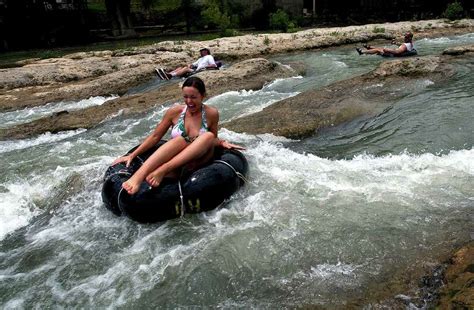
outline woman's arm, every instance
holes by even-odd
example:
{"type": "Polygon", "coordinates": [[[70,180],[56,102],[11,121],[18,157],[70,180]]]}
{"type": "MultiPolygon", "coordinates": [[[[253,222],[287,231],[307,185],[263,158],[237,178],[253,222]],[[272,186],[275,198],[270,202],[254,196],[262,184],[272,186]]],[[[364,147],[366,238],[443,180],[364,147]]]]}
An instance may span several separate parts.
{"type": "Polygon", "coordinates": [[[128,167],[133,159],[139,155],[146,151],[159,142],[173,124],[173,119],[181,110],[181,106],[177,106],[171,108],[167,110],[163,118],[150,135],[141,143],[139,147],[129,154],[116,159],[113,163],[113,165],[123,162],[126,162],[126,166],[128,167]]]}
{"type": "Polygon", "coordinates": [[[218,110],[214,107],[209,106],[205,105],[207,118],[208,130],[214,134],[217,139],[218,134],[218,130],[219,114],[218,110]]]}
{"type": "Polygon", "coordinates": [[[217,109],[212,107],[208,107],[210,108],[209,112],[206,111],[206,112],[208,116],[208,125],[209,129],[215,136],[216,137],[215,142],[215,147],[222,147],[228,149],[232,149],[245,150],[245,148],[241,146],[234,144],[230,143],[227,141],[219,139],[217,134],[218,130],[218,128],[219,114],[217,109]]]}
{"type": "Polygon", "coordinates": [[[239,145],[233,144],[227,141],[216,138],[216,146],[228,149],[246,150],[244,149],[246,148],[239,145]]]}

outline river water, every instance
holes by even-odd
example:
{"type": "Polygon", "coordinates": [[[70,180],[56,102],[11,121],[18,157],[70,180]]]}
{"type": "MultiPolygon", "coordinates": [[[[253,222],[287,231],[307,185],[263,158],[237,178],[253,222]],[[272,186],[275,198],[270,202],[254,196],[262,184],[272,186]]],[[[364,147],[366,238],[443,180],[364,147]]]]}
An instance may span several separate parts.
{"type": "MultiPolygon", "coordinates": [[[[103,307],[122,308],[190,307],[263,308],[311,306],[342,307],[353,299],[366,296],[368,288],[384,287],[394,274],[414,266],[436,264],[440,255],[472,238],[474,199],[474,104],[474,65],[471,59],[456,62],[456,77],[436,84],[427,79],[419,81],[415,90],[375,117],[360,119],[324,131],[300,142],[270,135],[255,136],[220,130],[220,137],[245,145],[250,166],[249,181],[222,209],[151,225],[137,224],[125,218],[116,217],[103,207],[100,194],[103,173],[112,160],[142,140],[154,127],[167,108],[159,107],[146,115],[130,118],[119,116],[92,129],[44,135],[31,139],[0,142],[1,163],[0,196],[0,307],[4,309],[64,307],[91,308],[103,307]]],[[[276,57],[280,61],[302,61],[308,65],[307,76],[276,81],[257,91],[230,92],[210,99],[207,104],[218,106],[223,121],[258,111],[276,101],[372,70],[381,61],[391,61],[375,56],[358,56],[352,48],[300,53],[276,57]]],[[[43,116],[71,103],[74,108],[102,103],[110,98],[91,98],[82,102],[55,103],[45,109],[0,114],[1,123],[17,123],[43,116]]],[[[421,55],[437,54],[446,47],[474,42],[474,34],[455,37],[423,40],[416,43],[421,55]]],[[[159,87],[161,81],[148,83],[145,88],[159,87]]]]}

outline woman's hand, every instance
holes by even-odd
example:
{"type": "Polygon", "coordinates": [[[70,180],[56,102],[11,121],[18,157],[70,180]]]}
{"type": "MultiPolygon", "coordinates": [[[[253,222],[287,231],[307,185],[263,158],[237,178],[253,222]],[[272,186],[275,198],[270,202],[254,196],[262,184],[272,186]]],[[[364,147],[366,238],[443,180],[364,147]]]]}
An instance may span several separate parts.
{"type": "Polygon", "coordinates": [[[111,164],[114,165],[124,162],[126,163],[126,167],[129,167],[134,157],[130,154],[118,158],[111,164]]]}
{"type": "Polygon", "coordinates": [[[219,143],[220,146],[227,149],[245,150],[245,147],[240,146],[235,144],[233,144],[229,142],[224,140],[220,140],[219,143]]]}

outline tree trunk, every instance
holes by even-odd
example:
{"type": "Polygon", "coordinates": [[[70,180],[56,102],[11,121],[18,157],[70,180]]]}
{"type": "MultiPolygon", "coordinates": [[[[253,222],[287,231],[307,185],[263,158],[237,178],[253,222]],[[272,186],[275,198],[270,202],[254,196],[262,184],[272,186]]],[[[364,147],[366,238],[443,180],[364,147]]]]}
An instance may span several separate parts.
{"type": "Polygon", "coordinates": [[[105,0],[106,9],[111,22],[112,30],[112,35],[115,37],[121,36],[130,37],[136,36],[136,33],[132,26],[130,18],[130,10],[131,0],[105,0]]]}
{"type": "Polygon", "coordinates": [[[192,0],[182,0],[182,7],[184,12],[184,16],[186,24],[186,33],[187,35],[191,34],[191,27],[192,21],[191,22],[192,15],[192,11],[191,13],[192,7],[192,0]]]}

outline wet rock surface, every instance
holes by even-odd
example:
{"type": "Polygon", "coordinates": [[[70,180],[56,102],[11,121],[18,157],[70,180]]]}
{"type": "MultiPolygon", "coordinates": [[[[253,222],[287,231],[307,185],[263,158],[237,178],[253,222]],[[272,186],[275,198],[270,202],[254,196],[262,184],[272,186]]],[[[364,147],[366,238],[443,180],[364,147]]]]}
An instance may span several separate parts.
{"type": "Polygon", "coordinates": [[[449,55],[456,56],[460,55],[471,54],[471,56],[474,52],[474,43],[473,45],[463,46],[449,48],[443,51],[443,55],[449,55]]]}
{"type": "Polygon", "coordinates": [[[473,309],[474,303],[474,269],[473,265],[474,259],[474,241],[454,249],[439,248],[439,257],[432,261],[409,266],[398,270],[394,270],[388,274],[386,283],[373,285],[369,284],[364,295],[349,302],[343,309],[469,309],[473,309]]]}
{"type": "MultiPolygon", "coordinates": [[[[474,27],[474,20],[467,19],[451,23],[441,20],[434,20],[315,29],[306,30],[295,33],[259,34],[217,39],[205,42],[183,41],[167,41],[147,46],[118,51],[82,52],[45,60],[31,59],[20,62],[16,68],[0,69],[0,111],[9,111],[42,105],[53,102],[84,99],[92,96],[123,95],[131,88],[141,85],[155,77],[154,67],[163,67],[171,69],[193,61],[199,48],[205,46],[210,47],[215,56],[226,61],[229,68],[224,75],[203,73],[212,95],[231,90],[254,89],[277,77],[286,77],[288,72],[278,76],[278,70],[270,67],[261,72],[244,69],[245,63],[232,66],[232,61],[263,55],[310,49],[314,49],[379,39],[390,39],[400,35],[403,31],[416,31],[416,39],[451,34],[471,32],[474,27]],[[212,82],[211,76],[219,77],[216,81],[212,82]],[[232,70],[241,70],[233,75],[232,70]],[[383,32],[373,30],[383,28],[383,32]],[[274,73],[266,75],[270,70],[274,73]]],[[[69,113],[57,114],[29,123],[6,129],[0,129],[0,139],[16,139],[34,136],[48,131],[55,132],[80,128],[89,128],[119,113],[137,113],[151,108],[156,105],[179,99],[179,88],[167,85],[157,90],[138,95],[132,95],[110,101],[103,105],[69,113]]],[[[308,125],[297,122],[291,126],[276,132],[269,127],[261,131],[293,137],[308,135],[318,127],[336,124],[368,111],[375,106],[366,103],[363,97],[355,98],[360,104],[348,105],[349,97],[339,96],[339,102],[341,107],[337,109],[326,105],[314,106],[322,111],[308,111],[307,118],[324,113],[333,113],[333,118],[327,121],[318,121],[308,125]]],[[[389,68],[382,69],[378,74],[383,77],[394,73],[389,68]]],[[[298,73],[304,72],[304,68],[294,63],[298,73]]],[[[360,80],[370,87],[365,76],[360,80]]],[[[229,124],[238,131],[238,124],[229,124]]],[[[332,91],[338,92],[336,85],[332,91]]],[[[413,72],[409,67],[406,72],[413,72]]],[[[354,88],[357,81],[352,81],[354,88]]]]}
{"type": "Polygon", "coordinates": [[[166,41],[147,46],[118,51],[105,51],[85,52],[70,54],[63,57],[42,60],[32,59],[19,62],[17,68],[0,69],[0,112],[58,101],[83,99],[92,96],[103,96],[113,94],[123,95],[129,89],[154,77],[154,66],[172,69],[194,61],[197,57],[197,51],[204,46],[209,47],[215,57],[229,64],[237,60],[259,57],[265,55],[359,43],[379,39],[392,39],[407,31],[415,31],[415,41],[423,38],[451,34],[472,32],[474,28],[474,20],[467,19],[454,22],[449,22],[442,20],[432,20],[340,27],[310,29],[294,33],[260,34],[223,38],[203,42],[187,41],[166,41]]]}
{"type": "Polygon", "coordinates": [[[445,263],[444,280],[444,284],[439,293],[439,300],[436,306],[442,309],[474,309],[474,242],[470,242],[470,243],[456,251],[452,257],[445,263]]]}
{"type": "Polygon", "coordinates": [[[335,83],[318,90],[310,90],[293,97],[280,101],[254,114],[233,120],[222,125],[229,130],[251,134],[260,134],[269,133],[294,139],[298,139],[314,135],[321,128],[338,125],[358,117],[369,117],[377,114],[387,108],[387,98],[392,99],[400,98],[416,90],[417,85],[416,80],[428,78],[433,82],[440,82],[453,74],[454,70],[450,63],[436,56],[397,59],[381,63],[379,67],[373,71],[363,75],[335,83]]]}
{"type": "Polygon", "coordinates": [[[104,52],[105,56],[92,56],[77,60],[71,55],[60,58],[49,59],[40,61],[18,68],[0,69],[0,111],[6,111],[41,105],[51,102],[66,100],[78,100],[95,96],[115,94],[122,95],[131,88],[144,83],[155,77],[154,72],[155,66],[159,66],[166,62],[171,65],[178,65],[191,61],[191,57],[187,56],[183,53],[164,53],[158,56],[152,55],[122,56],[113,57],[104,52]]]}
{"type": "MultiPolygon", "coordinates": [[[[63,111],[41,119],[7,128],[0,129],[0,139],[21,139],[38,135],[47,132],[55,133],[62,131],[93,127],[115,115],[122,114],[134,114],[144,112],[160,105],[180,100],[181,96],[180,84],[183,80],[177,79],[166,83],[161,87],[148,92],[120,97],[114,100],[107,101],[105,104],[71,112],[63,111]]],[[[202,72],[196,75],[202,78],[206,84],[209,91],[208,96],[214,96],[231,90],[250,89],[260,89],[266,83],[278,78],[291,77],[299,74],[289,67],[261,58],[257,58],[240,62],[224,70],[214,70],[202,72]]]]}

